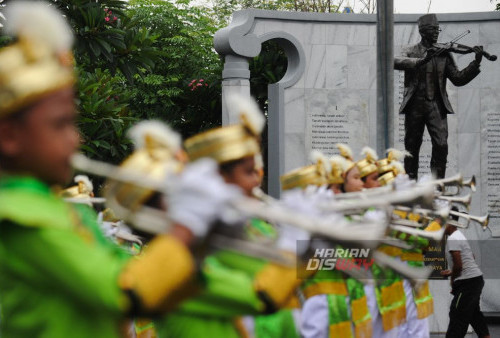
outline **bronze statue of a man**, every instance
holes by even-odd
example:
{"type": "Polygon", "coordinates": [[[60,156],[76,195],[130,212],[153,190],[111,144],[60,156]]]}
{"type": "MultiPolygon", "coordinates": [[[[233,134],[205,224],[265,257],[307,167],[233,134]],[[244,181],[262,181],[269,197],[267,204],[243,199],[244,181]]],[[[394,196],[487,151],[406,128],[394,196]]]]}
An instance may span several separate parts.
{"type": "Polygon", "coordinates": [[[447,78],[456,86],[464,86],[478,75],[480,71],[479,67],[482,59],[482,47],[474,47],[475,59],[463,70],[459,71],[450,53],[435,46],[440,32],[438,20],[435,14],[422,15],[418,20],[418,24],[421,40],[418,44],[409,46],[403,49],[401,56],[395,58],[395,70],[404,70],[404,97],[400,109],[400,114],[405,114],[405,149],[413,156],[405,158],[405,169],[411,179],[417,179],[419,164],[419,154],[425,126],[426,125],[432,141],[431,173],[439,178],[445,177],[448,149],[447,139],[448,133],[447,114],[453,114],[453,109],[449,101],[446,86],[447,78]]]}

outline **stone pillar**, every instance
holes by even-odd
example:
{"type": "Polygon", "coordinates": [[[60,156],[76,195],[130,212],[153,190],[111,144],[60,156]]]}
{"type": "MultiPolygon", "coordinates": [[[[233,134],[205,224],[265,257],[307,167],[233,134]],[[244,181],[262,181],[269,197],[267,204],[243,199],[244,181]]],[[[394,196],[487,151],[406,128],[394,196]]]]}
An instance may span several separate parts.
{"type": "Polygon", "coordinates": [[[246,57],[230,55],[225,55],[225,61],[222,75],[223,79],[222,84],[222,121],[223,125],[234,124],[240,121],[234,121],[230,119],[229,112],[227,106],[227,96],[233,93],[238,93],[245,96],[250,96],[250,73],[248,61],[246,57]]]}
{"type": "Polygon", "coordinates": [[[376,149],[379,156],[384,157],[386,149],[392,147],[393,138],[394,110],[394,35],[394,25],[393,0],[377,1],[377,92],[376,141],[377,139],[376,149]]]}

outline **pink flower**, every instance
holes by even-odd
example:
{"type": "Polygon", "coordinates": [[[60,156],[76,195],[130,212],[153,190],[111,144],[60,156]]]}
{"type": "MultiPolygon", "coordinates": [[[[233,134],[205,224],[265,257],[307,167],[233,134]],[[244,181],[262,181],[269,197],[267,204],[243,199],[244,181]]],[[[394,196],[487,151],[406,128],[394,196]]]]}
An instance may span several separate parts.
{"type": "Polygon", "coordinates": [[[108,22],[110,21],[110,18],[109,17],[105,17],[105,21],[108,22]]]}
{"type": "Polygon", "coordinates": [[[198,83],[197,86],[202,86],[202,83],[198,83]]]}
{"type": "Polygon", "coordinates": [[[113,21],[116,21],[117,19],[117,17],[115,15],[113,18],[113,21]]]}
{"type": "Polygon", "coordinates": [[[108,8],[104,8],[104,11],[107,12],[110,10],[108,8]]]}
{"type": "Polygon", "coordinates": [[[200,79],[199,82],[203,82],[204,80],[205,79],[200,79]]]}
{"type": "Polygon", "coordinates": [[[206,84],[205,82],[205,86],[208,86],[207,82],[206,84]]]}
{"type": "Polygon", "coordinates": [[[197,79],[193,79],[190,83],[191,84],[193,84],[196,80],[197,79]]]}
{"type": "Polygon", "coordinates": [[[110,9],[108,13],[110,16],[112,13],[112,11],[110,9]]]}

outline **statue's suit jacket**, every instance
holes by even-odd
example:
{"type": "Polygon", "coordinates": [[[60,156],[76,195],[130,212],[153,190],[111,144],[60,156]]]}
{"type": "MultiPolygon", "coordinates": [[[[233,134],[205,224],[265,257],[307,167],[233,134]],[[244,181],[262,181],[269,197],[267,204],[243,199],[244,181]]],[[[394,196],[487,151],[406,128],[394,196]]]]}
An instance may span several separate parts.
{"type": "MultiPolygon", "coordinates": [[[[439,85],[439,89],[444,106],[449,114],[455,113],[449,101],[446,89],[446,83],[448,78],[456,86],[462,86],[468,83],[480,73],[479,65],[474,59],[465,69],[459,71],[452,57],[448,52],[445,52],[438,56],[434,57],[435,61],[435,68],[437,68],[437,73],[439,85]]],[[[405,47],[402,51],[401,56],[395,58],[393,67],[397,70],[404,70],[404,97],[399,112],[402,114],[406,113],[405,110],[410,100],[417,90],[418,86],[418,74],[416,64],[419,59],[425,57],[427,48],[421,43],[405,47]]],[[[425,70],[425,64],[421,67],[425,70]]]]}

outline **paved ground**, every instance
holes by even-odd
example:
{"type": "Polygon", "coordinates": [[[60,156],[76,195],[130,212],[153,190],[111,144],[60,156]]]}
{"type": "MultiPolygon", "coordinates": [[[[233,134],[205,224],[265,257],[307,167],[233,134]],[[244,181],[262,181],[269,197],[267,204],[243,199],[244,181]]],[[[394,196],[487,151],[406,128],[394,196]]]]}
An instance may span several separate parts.
{"type": "MultiPolygon", "coordinates": [[[[488,324],[488,327],[490,331],[490,336],[493,338],[500,337],[500,324],[494,323],[496,324],[488,324]]],[[[441,338],[445,337],[445,334],[431,334],[430,338],[441,338]]],[[[474,333],[470,333],[472,334],[468,334],[464,337],[469,338],[476,337],[478,336],[474,333]]]]}

